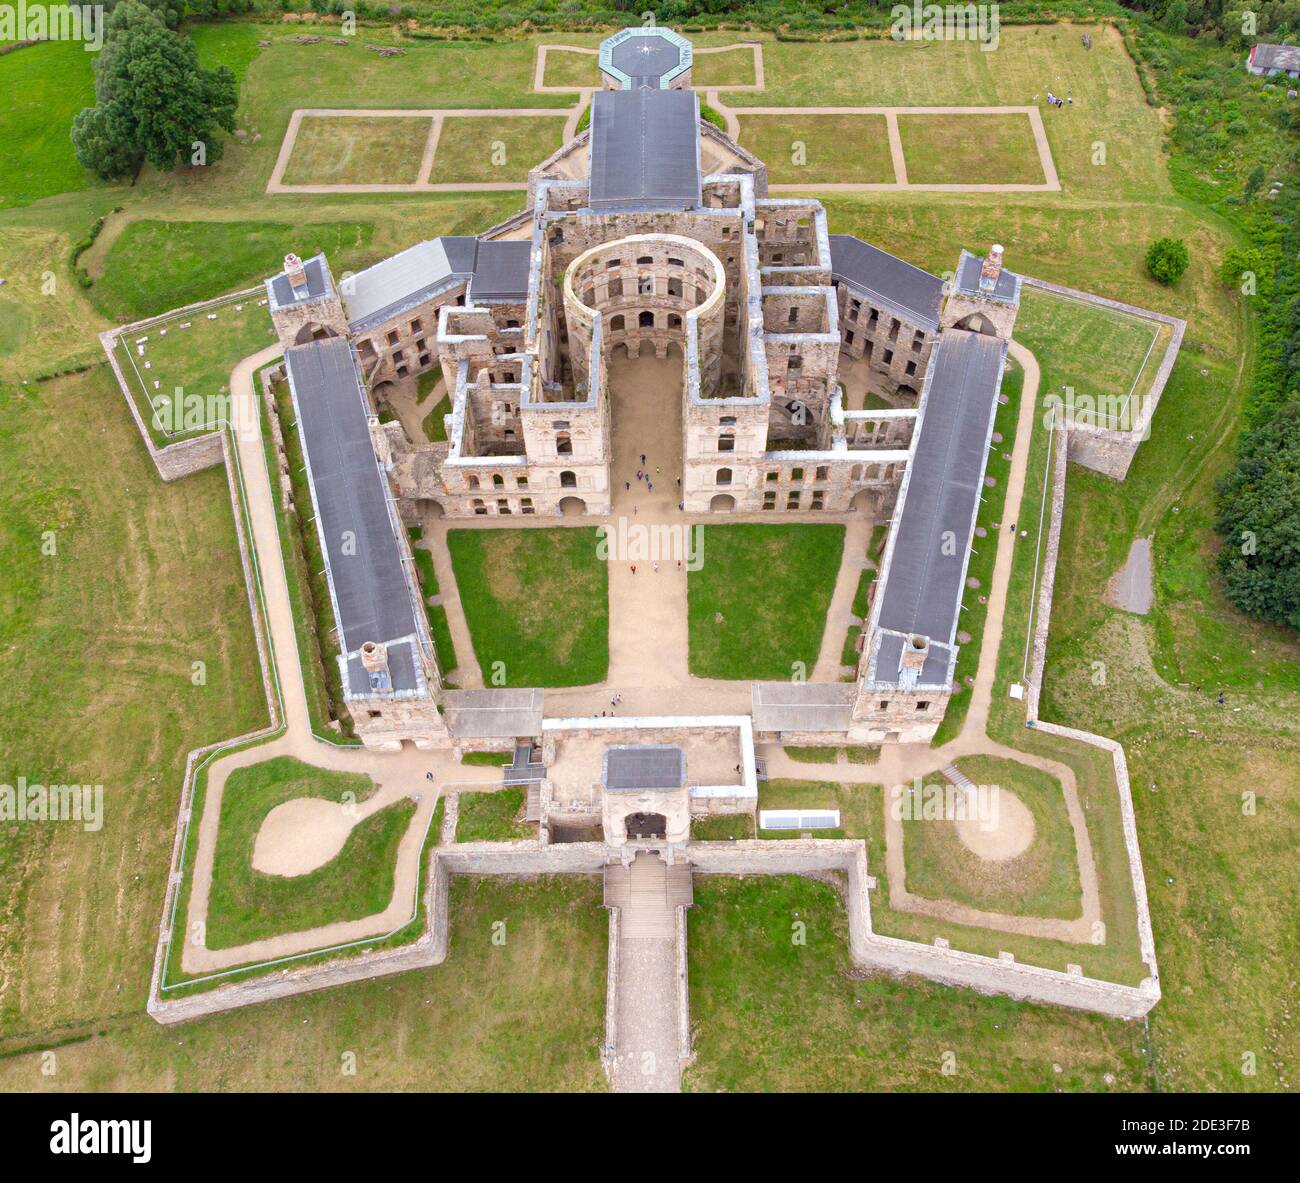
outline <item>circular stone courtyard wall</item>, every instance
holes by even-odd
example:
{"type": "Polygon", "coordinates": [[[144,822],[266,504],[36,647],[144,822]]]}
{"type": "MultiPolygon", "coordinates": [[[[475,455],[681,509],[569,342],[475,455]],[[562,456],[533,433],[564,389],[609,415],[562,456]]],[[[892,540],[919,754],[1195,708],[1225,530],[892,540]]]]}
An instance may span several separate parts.
{"type": "Polygon", "coordinates": [[[634,359],[646,343],[652,346],[657,357],[666,357],[670,344],[679,345],[686,360],[688,335],[694,332],[698,343],[698,373],[702,388],[715,386],[720,371],[726,283],[724,267],[718,257],[700,242],[676,234],[633,235],[596,246],[576,257],[565,272],[563,294],[571,364],[579,383],[588,381],[591,343],[599,317],[602,360],[621,344],[634,359]]]}

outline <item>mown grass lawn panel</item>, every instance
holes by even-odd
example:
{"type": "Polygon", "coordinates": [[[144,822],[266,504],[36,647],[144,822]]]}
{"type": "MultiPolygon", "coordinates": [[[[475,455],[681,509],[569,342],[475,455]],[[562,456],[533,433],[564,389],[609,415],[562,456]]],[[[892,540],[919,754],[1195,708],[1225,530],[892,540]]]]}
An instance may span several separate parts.
{"type": "Polygon", "coordinates": [[[898,121],[909,183],[950,184],[1043,184],[1045,179],[1028,117],[1023,114],[990,115],[978,114],[937,114],[933,115],[899,115],[898,121]]]}
{"type": "Polygon", "coordinates": [[[485,684],[517,687],[587,685],[605,680],[609,665],[608,568],[597,556],[597,534],[593,527],[516,530],[450,530],[446,536],[461,601],[485,684]]]}
{"type": "Polygon", "coordinates": [[[564,118],[515,116],[487,117],[448,117],[444,119],[429,180],[434,183],[476,183],[519,182],[525,180],[530,169],[560,148],[564,118]]]}
{"type": "Polygon", "coordinates": [[[740,142],[768,165],[770,182],[786,184],[855,183],[893,183],[896,179],[883,115],[851,115],[823,116],[801,115],[779,116],[741,114],[740,142]]]}
{"type": "Polygon", "coordinates": [[[844,526],[836,524],[738,524],[703,527],[703,566],[688,575],[690,670],[695,676],[736,680],[792,678],[800,663],[806,676],[816,663],[843,548],[844,526]]]}
{"type": "Polygon", "coordinates": [[[366,116],[306,116],[301,122],[282,182],[289,185],[354,184],[411,184],[417,180],[425,146],[431,131],[431,120],[426,117],[366,116]]]}

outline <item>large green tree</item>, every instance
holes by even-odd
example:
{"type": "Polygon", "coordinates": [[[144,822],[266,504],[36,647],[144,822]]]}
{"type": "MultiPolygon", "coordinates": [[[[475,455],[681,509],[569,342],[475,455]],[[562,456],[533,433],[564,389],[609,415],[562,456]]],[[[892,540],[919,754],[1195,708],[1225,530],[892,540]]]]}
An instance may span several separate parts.
{"type": "Polygon", "coordinates": [[[80,111],[73,124],[72,139],[79,162],[107,180],[133,176],[144,162],[166,171],[181,163],[218,161],[224,148],[217,129],[233,132],[238,90],[233,73],[224,66],[215,71],[201,70],[193,43],[168,29],[153,10],[139,0],[120,0],[108,21],[105,45],[94,67],[97,106],[80,111]]]}
{"type": "Polygon", "coordinates": [[[1300,401],[1293,400],[1280,407],[1268,420],[1241,437],[1236,466],[1220,479],[1217,528],[1225,543],[1217,559],[1228,598],[1243,612],[1264,620],[1300,629],[1300,401]]]}

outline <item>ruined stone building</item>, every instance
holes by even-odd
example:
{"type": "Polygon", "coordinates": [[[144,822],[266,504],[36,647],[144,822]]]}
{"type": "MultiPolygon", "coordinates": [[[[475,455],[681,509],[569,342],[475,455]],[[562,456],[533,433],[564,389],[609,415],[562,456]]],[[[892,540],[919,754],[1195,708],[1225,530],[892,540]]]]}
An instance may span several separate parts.
{"type": "Polygon", "coordinates": [[[369,591],[342,582],[356,555],[331,557],[351,708],[366,743],[455,741],[436,706],[444,700],[400,526],[428,513],[458,520],[516,515],[611,514],[611,357],[653,355],[680,363],[681,456],[681,500],[686,514],[867,515],[891,525],[855,685],[755,688],[755,728],[765,736],[871,741],[928,739],[943,714],[954,674],[958,612],[1003,363],[1019,297],[1019,278],[1003,268],[1000,246],[983,259],[963,253],[952,286],[854,237],[828,234],[825,210],[815,199],[770,197],[765,165],[702,118],[690,81],[691,46],[667,29],[632,29],[606,40],[599,57],[606,88],[593,94],[590,127],[530,172],[527,209],[477,237],[446,236],[424,242],[337,282],[325,257],[286,257],[284,272],[267,281],[270,313],[283,345],[317,498],[317,520],[327,554],[342,546],[328,531],[327,503],[354,479],[365,484],[364,529],[394,536],[371,556],[384,568],[369,591]],[[410,441],[397,423],[379,424],[371,399],[389,383],[412,379],[440,367],[450,402],[445,442],[410,441]],[[350,616],[351,594],[402,610],[350,616]],[[315,420],[335,415],[334,439],[315,420]]]}

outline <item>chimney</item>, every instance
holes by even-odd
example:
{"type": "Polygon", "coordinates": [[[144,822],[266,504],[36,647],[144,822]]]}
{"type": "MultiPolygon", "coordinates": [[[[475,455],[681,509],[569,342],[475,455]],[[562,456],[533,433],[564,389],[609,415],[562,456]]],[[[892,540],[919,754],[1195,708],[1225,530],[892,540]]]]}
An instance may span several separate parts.
{"type": "Polygon", "coordinates": [[[911,635],[904,645],[900,660],[900,670],[905,669],[921,670],[928,656],[929,639],[921,635],[911,635]]]}
{"type": "Polygon", "coordinates": [[[386,646],[375,642],[364,642],[360,650],[361,663],[369,676],[371,689],[388,689],[391,685],[386,646]]]}
{"type": "Polygon", "coordinates": [[[995,289],[1002,270],[1003,262],[1003,247],[998,244],[993,244],[990,249],[983,263],[979,283],[980,291],[990,292],[995,289]]]}
{"type": "Polygon", "coordinates": [[[299,257],[293,253],[288,253],[284,259],[284,271],[296,297],[301,298],[307,294],[308,284],[304,266],[299,257]]]}

